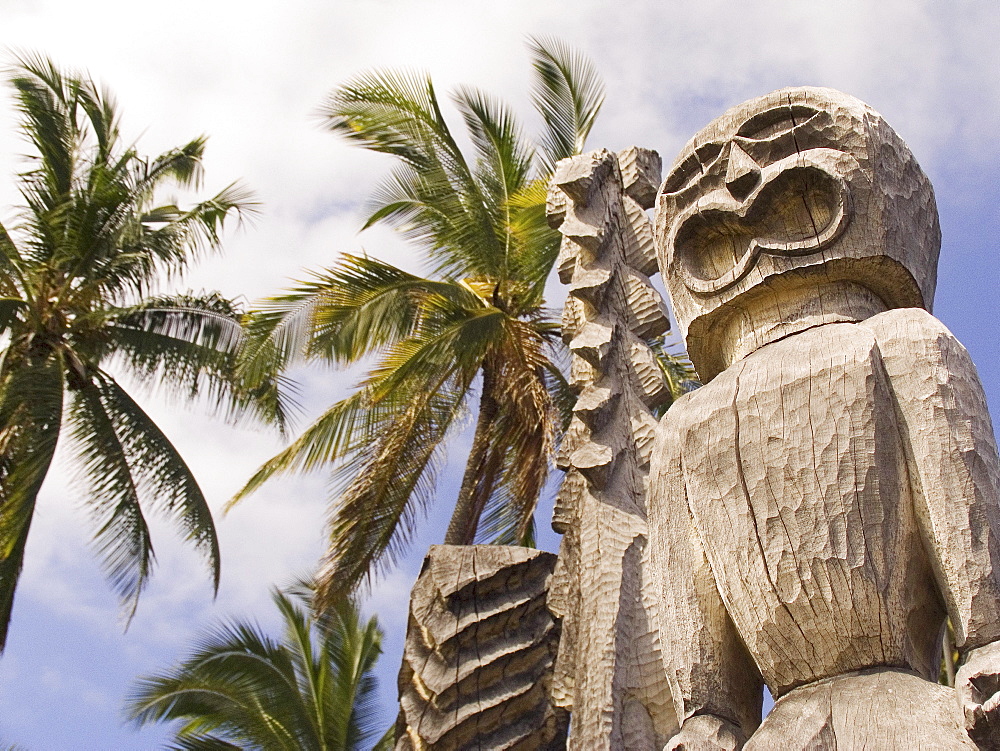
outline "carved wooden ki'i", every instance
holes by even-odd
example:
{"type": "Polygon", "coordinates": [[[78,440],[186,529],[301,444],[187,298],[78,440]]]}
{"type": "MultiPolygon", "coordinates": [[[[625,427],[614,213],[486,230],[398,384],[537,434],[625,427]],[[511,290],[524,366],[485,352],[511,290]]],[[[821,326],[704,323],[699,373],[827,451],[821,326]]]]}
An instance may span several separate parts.
{"type": "Polygon", "coordinates": [[[570,287],[563,320],[563,334],[572,353],[570,383],[580,394],[556,463],[567,472],[556,503],[552,527],[564,535],[549,598],[551,610],[564,621],[553,686],[555,703],[571,711],[571,747],[584,749],[660,749],[677,728],[655,626],[655,589],[643,574],[649,571],[646,497],[649,463],[657,421],[650,410],[670,399],[669,386],[646,340],[669,329],[669,316],[648,275],[657,271],[652,229],[644,210],[652,206],[660,175],[660,158],[655,152],[633,148],[616,155],[604,150],[561,161],[551,181],[547,215],[563,236],[557,267],[560,279],[570,287]]]}
{"type": "Polygon", "coordinates": [[[705,385],[676,402],[658,426],[652,460],[649,525],[665,664],[681,729],[667,749],[927,749],[976,748],[965,729],[986,749],[1000,744],[997,688],[1000,674],[1000,462],[982,388],[967,352],[930,312],[941,235],[931,186],[904,143],[876,112],[855,98],[828,89],[784,89],[731,109],[696,135],[681,152],[658,194],[656,230],[662,271],[688,351],[705,385]],[[950,617],[963,659],[955,690],[937,684],[945,616],[950,617]],[[760,723],[761,682],[777,699],[772,712],[760,723]]]}
{"type": "Polygon", "coordinates": [[[558,641],[558,625],[546,608],[547,583],[556,561],[553,554],[521,547],[486,545],[462,546],[432,545],[411,595],[409,623],[399,679],[400,711],[396,726],[396,751],[419,749],[495,749],[552,750],[565,748],[566,714],[551,702],[551,677],[558,641]]]}
{"type": "MultiPolygon", "coordinates": [[[[534,680],[548,692],[540,703],[522,705],[541,725],[512,744],[495,736],[444,733],[482,712],[483,728],[522,722],[516,700],[500,718],[481,697],[524,691],[524,657],[507,685],[500,655],[530,631],[512,629],[510,638],[472,624],[494,611],[476,604],[476,586],[445,587],[431,597],[423,573],[415,588],[401,686],[404,714],[421,709],[422,748],[555,748],[564,709],[571,713],[568,747],[576,749],[748,749],[1000,749],[1000,460],[981,384],[966,349],[930,314],[941,235],[931,186],[905,144],[877,113],[856,98],[828,89],[792,87],[746,102],[709,124],[685,146],[656,195],[654,232],[645,217],[660,170],[654,151],[596,152],[560,162],[550,188],[548,214],[563,236],[558,273],[570,287],[564,322],[578,402],[558,463],[566,472],[552,524],[565,537],[551,577],[507,577],[501,560],[490,575],[510,602],[545,601],[553,621],[538,644],[560,633],[557,658],[541,649],[534,680]],[[651,234],[676,319],[704,386],[676,401],[657,423],[654,414],[668,393],[646,341],[667,329],[667,317],[648,276],[656,271],[651,234]],[[446,671],[426,671],[438,684],[422,683],[414,666],[445,620],[466,634],[446,671]],[[946,619],[951,621],[961,658],[954,689],[937,684],[946,619]],[[475,693],[453,689],[486,663],[475,693]],[[762,686],[777,700],[761,722],[762,686]]],[[[459,568],[448,569],[457,581],[472,581],[459,568]]]]}

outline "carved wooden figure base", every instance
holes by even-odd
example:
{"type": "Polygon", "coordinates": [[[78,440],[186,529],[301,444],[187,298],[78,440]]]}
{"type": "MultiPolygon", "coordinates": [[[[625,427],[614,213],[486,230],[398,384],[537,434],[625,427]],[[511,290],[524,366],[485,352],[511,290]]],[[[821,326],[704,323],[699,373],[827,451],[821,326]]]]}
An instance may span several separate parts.
{"type": "Polygon", "coordinates": [[[432,546],[411,595],[410,616],[399,683],[401,710],[397,724],[395,749],[456,751],[460,749],[506,749],[522,751],[554,751],[565,747],[566,716],[550,702],[550,684],[558,637],[558,625],[546,608],[547,585],[555,562],[555,555],[527,548],[479,545],[475,546],[432,546]]]}
{"type": "Polygon", "coordinates": [[[977,748],[967,734],[955,709],[954,691],[897,668],[877,668],[839,676],[795,689],[778,701],[759,729],[744,747],[744,751],[868,751],[875,749],[906,749],[910,751],[969,751],[977,748]]]}

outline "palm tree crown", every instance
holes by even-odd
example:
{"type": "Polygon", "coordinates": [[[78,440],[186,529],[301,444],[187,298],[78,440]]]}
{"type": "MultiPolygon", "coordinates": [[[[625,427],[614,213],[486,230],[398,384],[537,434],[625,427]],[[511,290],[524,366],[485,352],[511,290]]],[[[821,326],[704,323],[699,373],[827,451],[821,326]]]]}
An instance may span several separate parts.
{"type": "Polygon", "coordinates": [[[113,586],[131,612],[152,570],[153,550],[141,502],[176,521],[186,537],[206,556],[217,588],[220,552],[211,513],[196,480],[168,439],[105,367],[109,362],[147,382],[161,382],[183,397],[204,394],[235,413],[248,410],[266,419],[282,421],[282,408],[270,381],[262,380],[254,391],[235,385],[232,353],[240,338],[240,311],[218,294],[152,296],[157,279],[182,272],[201,251],[218,249],[224,219],[249,208],[247,193],[234,185],[190,208],[153,202],[160,187],[171,182],[181,187],[196,187],[200,179],[204,137],[150,159],[122,144],[115,101],[87,78],[65,74],[44,57],[24,57],[9,73],[20,111],[22,129],[35,153],[19,181],[23,202],[14,221],[0,228],[0,647],[4,644],[36,498],[61,436],[68,433],[88,494],[87,501],[95,527],[95,544],[113,586]]]}
{"type": "Polygon", "coordinates": [[[602,84],[586,59],[556,41],[533,41],[529,43],[536,75],[532,99],[544,122],[544,134],[536,146],[527,141],[515,117],[503,103],[477,89],[461,88],[451,97],[463,119],[474,153],[465,155],[444,118],[432,80],[424,75],[380,71],[364,74],[335,90],[323,108],[329,129],[362,147],[396,157],[396,166],[376,193],[366,226],[385,221],[400,230],[427,255],[430,275],[418,277],[372,257],[347,255],[282,296],[271,298],[253,316],[241,366],[250,379],[282,366],[298,354],[343,365],[374,356],[378,362],[352,395],[332,406],[291,445],[260,468],[234,500],[240,500],[279,471],[310,470],[335,463],[339,484],[330,522],[330,547],[319,577],[319,603],[344,595],[375,567],[389,565],[404,546],[419,511],[434,493],[434,469],[450,433],[457,432],[477,384],[479,399],[475,433],[446,542],[461,544],[483,539],[504,543],[529,543],[533,538],[533,510],[546,480],[551,452],[566,422],[570,397],[559,366],[564,356],[557,320],[544,306],[544,287],[558,251],[559,237],[545,220],[546,182],[557,160],[580,152],[603,100],[602,84]]]}
{"type": "MultiPolygon", "coordinates": [[[[374,617],[362,625],[355,607],[348,599],[339,602],[316,621],[306,613],[311,591],[300,585],[289,595],[276,590],[272,596],[284,622],[284,636],[280,641],[269,637],[251,622],[235,621],[215,629],[202,640],[193,654],[168,673],[139,679],[127,703],[127,715],[140,726],[166,721],[182,721],[175,738],[178,749],[286,749],[290,751],[346,751],[368,747],[380,724],[376,714],[374,665],[381,651],[382,634],[374,617]]],[[[392,727],[374,749],[392,748],[392,727]]]]}

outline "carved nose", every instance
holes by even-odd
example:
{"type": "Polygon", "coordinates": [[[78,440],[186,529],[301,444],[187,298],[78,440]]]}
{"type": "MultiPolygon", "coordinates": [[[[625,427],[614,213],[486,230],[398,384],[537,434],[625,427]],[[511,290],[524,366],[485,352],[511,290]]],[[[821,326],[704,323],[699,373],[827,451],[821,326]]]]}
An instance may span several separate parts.
{"type": "Polygon", "coordinates": [[[736,143],[732,143],[731,145],[725,182],[730,193],[738,200],[742,200],[750,193],[760,180],[760,168],[753,158],[736,143]]]}

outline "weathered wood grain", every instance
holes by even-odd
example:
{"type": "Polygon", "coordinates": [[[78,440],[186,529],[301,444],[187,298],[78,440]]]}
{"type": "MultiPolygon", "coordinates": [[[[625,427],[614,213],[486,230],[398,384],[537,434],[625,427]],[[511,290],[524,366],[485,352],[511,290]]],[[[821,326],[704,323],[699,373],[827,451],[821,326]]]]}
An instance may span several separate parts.
{"type": "Polygon", "coordinates": [[[977,747],[965,734],[954,706],[954,691],[897,668],[875,668],[813,683],[778,700],[762,729],[744,746],[745,751],[768,751],[792,747],[820,750],[835,749],[904,749],[916,751],[937,751],[941,749],[973,749],[977,747]]]}
{"type": "MultiPolygon", "coordinates": [[[[706,382],[751,350],[794,332],[778,324],[799,320],[811,325],[827,321],[784,309],[787,285],[804,284],[814,291],[835,280],[860,282],[888,307],[931,307],[941,233],[931,185],[903,141],[874,110],[855,98],[830,89],[801,87],[777,91],[734,107],[696,134],[678,155],[657,198],[656,230],[660,263],[677,320],[702,381],[706,382]],[[775,319],[760,326],[746,323],[746,316],[761,314],[775,319]],[[769,297],[776,315],[760,306],[769,297]],[[741,334],[722,331],[733,326],[743,329],[741,334]],[[740,354],[733,347],[749,337],[740,354]],[[740,299],[750,293],[757,301],[740,299]]],[[[825,292],[826,315],[856,321],[832,304],[833,290],[825,292]]]]}
{"type": "Polygon", "coordinates": [[[410,613],[399,683],[401,711],[397,722],[396,751],[407,749],[484,749],[553,750],[565,747],[567,716],[551,702],[551,680],[559,633],[558,624],[546,607],[546,594],[555,559],[553,554],[520,547],[479,545],[473,546],[432,546],[411,595],[410,613]]]}
{"type": "Polygon", "coordinates": [[[707,385],[675,402],[656,430],[651,461],[649,501],[650,575],[659,584],[661,645],[680,729],[666,748],[829,749],[965,748],[1000,748],[1000,461],[982,389],[967,352],[930,312],[940,235],[931,187],[907,148],[878,115],[855,99],[829,89],[786,89],[734,108],[696,135],[682,153],[661,189],[656,222],[661,266],[693,362],[707,385]],[[942,625],[950,617],[965,665],[958,670],[958,691],[937,685],[942,625]],[[761,682],[779,700],[758,730],[761,682]]]}
{"type": "Polygon", "coordinates": [[[551,182],[549,220],[564,235],[557,266],[561,280],[570,287],[563,320],[564,334],[572,354],[570,382],[580,395],[556,464],[567,472],[557,502],[552,526],[564,535],[549,605],[564,623],[555,675],[554,696],[557,703],[571,711],[570,747],[582,749],[660,749],[676,727],[655,625],[656,601],[645,573],[648,534],[645,503],[648,464],[656,422],[650,410],[669,396],[666,381],[645,340],[666,331],[670,323],[662,299],[647,277],[657,267],[651,227],[643,209],[651,206],[659,176],[659,156],[635,147],[616,155],[604,150],[561,161],[551,182]]]}

